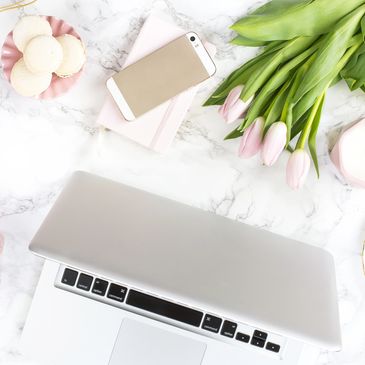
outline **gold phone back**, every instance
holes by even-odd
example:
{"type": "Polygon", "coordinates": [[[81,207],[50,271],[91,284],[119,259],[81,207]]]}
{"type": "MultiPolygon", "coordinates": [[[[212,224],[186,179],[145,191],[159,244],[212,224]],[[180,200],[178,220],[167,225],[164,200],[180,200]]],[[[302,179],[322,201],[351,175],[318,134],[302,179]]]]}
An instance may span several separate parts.
{"type": "Polygon", "coordinates": [[[113,78],[136,118],[180,93],[185,90],[209,78],[208,72],[194,49],[192,43],[185,35],[180,37],[133,64],[116,74],[113,78]]]}

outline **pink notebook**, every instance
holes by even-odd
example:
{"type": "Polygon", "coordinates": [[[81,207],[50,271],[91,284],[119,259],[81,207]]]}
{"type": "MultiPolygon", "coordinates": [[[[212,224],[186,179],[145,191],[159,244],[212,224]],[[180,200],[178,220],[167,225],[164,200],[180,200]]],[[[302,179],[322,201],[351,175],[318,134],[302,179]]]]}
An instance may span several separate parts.
{"type": "MultiPolygon", "coordinates": [[[[191,104],[199,86],[194,86],[143,115],[132,122],[125,121],[123,117],[109,92],[97,120],[99,124],[140,144],[158,152],[164,152],[169,147],[191,104]]],[[[173,40],[186,33],[186,31],[154,15],[150,15],[146,20],[129,54],[123,67],[126,67],[173,40]]],[[[205,46],[212,57],[215,53],[215,47],[211,44],[205,42],[205,46]]]]}

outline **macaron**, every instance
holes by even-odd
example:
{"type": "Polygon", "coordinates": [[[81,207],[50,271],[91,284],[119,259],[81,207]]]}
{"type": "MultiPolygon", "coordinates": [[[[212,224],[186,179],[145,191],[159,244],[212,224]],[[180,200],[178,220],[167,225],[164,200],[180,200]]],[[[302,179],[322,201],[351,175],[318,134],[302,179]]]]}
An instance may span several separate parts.
{"type": "Polygon", "coordinates": [[[56,38],[63,50],[63,59],[61,64],[55,72],[58,76],[63,77],[68,77],[80,71],[84,64],[86,59],[85,49],[82,43],[79,39],[74,36],[66,34],[56,38]]]}
{"type": "Polygon", "coordinates": [[[22,52],[30,40],[35,37],[41,35],[45,35],[52,36],[52,28],[47,20],[39,16],[25,16],[20,19],[16,25],[13,31],[13,40],[17,48],[22,52]]]}
{"type": "Polygon", "coordinates": [[[52,73],[42,73],[36,74],[31,72],[26,66],[23,58],[22,58],[16,62],[12,69],[10,77],[10,81],[14,89],[21,95],[31,97],[36,96],[40,94],[48,88],[51,82],[52,78],[52,73]]]}
{"type": "Polygon", "coordinates": [[[30,71],[34,73],[47,73],[56,71],[62,63],[63,55],[63,51],[61,46],[59,42],[54,37],[46,35],[39,35],[30,40],[26,46],[23,55],[25,64],[30,71]]]}

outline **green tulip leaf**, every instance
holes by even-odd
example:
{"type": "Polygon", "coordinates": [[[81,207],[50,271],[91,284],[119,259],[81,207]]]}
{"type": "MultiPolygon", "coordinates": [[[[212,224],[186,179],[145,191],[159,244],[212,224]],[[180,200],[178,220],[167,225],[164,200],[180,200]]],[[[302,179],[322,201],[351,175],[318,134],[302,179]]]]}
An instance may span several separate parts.
{"type": "Polygon", "coordinates": [[[293,102],[293,98],[298,88],[302,81],[304,76],[313,62],[316,55],[312,54],[306,61],[306,62],[301,65],[296,72],[293,78],[293,81],[291,85],[284,105],[282,109],[281,120],[286,123],[287,129],[287,139],[286,146],[289,144],[291,135],[291,130],[293,122],[293,109],[294,105],[293,102]]]}
{"type": "Polygon", "coordinates": [[[269,60],[267,56],[275,52],[285,46],[286,42],[276,41],[277,42],[272,42],[267,46],[265,47],[264,51],[255,57],[244,64],[234,71],[228,76],[202,106],[218,105],[222,105],[224,101],[229,92],[236,86],[242,84],[243,86],[246,82],[248,77],[256,68],[261,67],[263,63],[269,60]],[[266,59],[266,61],[262,60],[266,59]]]}
{"type": "Polygon", "coordinates": [[[238,35],[230,41],[230,43],[236,45],[240,46],[255,47],[259,47],[263,46],[267,44],[267,42],[254,40],[238,35]]]}
{"type": "Polygon", "coordinates": [[[365,44],[362,44],[351,58],[350,60],[343,69],[340,74],[342,78],[346,81],[351,91],[360,88],[365,82],[365,44]]]}
{"type": "Polygon", "coordinates": [[[234,139],[239,137],[243,135],[243,132],[238,129],[236,129],[234,130],[227,135],[224,139],[225,140],[234,139]]]}
{"type": "Polygon", "coordinates": [[[272,55],[268,55],[269,61],[261,68],[256,69],[250,76],[246,82],[244,92],[241,98],[246,101],[260,89],[273,74],[277,70],[280,65],[286,62],[299,54],[307,49],[313,44],[317,37],[299,37],[290,41],[283,47],[272,55]]]}
{"type": "Polygon", "coordinates": [[[240,85],[244,85],[251,74],[257,69],[264,67],[267,62],[269,62],[269,54],[275,51],[281,45],[278,45],[274,48],[273,48],[267,52],[265,51],[249,61],[244,64],[230,74],[208,99],[202,106],[218,105],[222,104],[229,93],[235,86],[240,85]]]}
{"type": "Polygon", "coordinates": [[[230,27],[241,36],[249,39],[261,41],[286,40],[301,36],[317,36],[329,32],[340,20],[354,9],[364,4],[363,0],[339,0],[289,1],[278,0],[270,2],[248,15],[239,20],[230,27]]]}
{"type": "Polygon", "coordinates": [[[324,103],[325,95],[323,95],[312,124],[308,139],[308,145],[309,149],[317,175],[318,179],[320,175],[319,173],[319,169],[317,153],[316,148],[316,138],[319,125],[323,106],[324,103]]]}
{"type": "Polygon", "coordinates": [[[266,113],[265,118],[264,130],[266,134],[267,131],[273,123],[279,121],[280,116],[288,95],[288,90],[291,80],[290,78],[280,89],[279,91],[274,98],[271,104],[266,113]]]}
{"type": "Polygon", "coordinates": [[[350,40],[358,28],[360,20],[365,12],[365,6],[361,6],[347,15],[336,25],[335,29],[326,35],[323,39],[322,47],[317,51],[315,60],[304,77],[293,99],[294,104],[298,102],[306,93],[312,89],[330,74],[334,70],[347,49],[350,40]]]}
{"type": "Polygon", "coordinates": [[[249,126],[253,121],[256,117],[263,114],[259,114],[262,110],[266,110],[265,106],[276,91],[280,87],[289,79],[292,77],[293,72],[306,60],[317,50],[321,43],[319,39],[309,48],[289,61],[280,68],[277,71],[266,83],[259,92],[254,99],[247,113],[246,117],[244,121],[241,125],[240,129],[243,130],[249,126]]]}
{"type": "Polygon", "coordinates": [[[298,120],[305,112],[311,108],[317,98],[331,85],[338,81],[338,76],[342,69],[344,68],[348,61],[356,51],[360,45],[361,39],[358,37],[356,37],[357,43],[352,42],[348,43],[352,45],[346,52],[333,70],[302,97],[298,103],[294,106],[293,111],[293,119],[298,120]]]}
{"type": "Polygon", "coordinates": [[[364,16],[361,20],[360,26],[361,28],[362,38],[364,42],[365,39],[365,18],[364,16]]]}
{"type": "Polygon", "coordinates": [[[290,137],[290,141],[292,141],[302,130],[307,120],[309,115],[309,111],[307,111],[303,116],[294,122],[293,120],[290,137]]]}

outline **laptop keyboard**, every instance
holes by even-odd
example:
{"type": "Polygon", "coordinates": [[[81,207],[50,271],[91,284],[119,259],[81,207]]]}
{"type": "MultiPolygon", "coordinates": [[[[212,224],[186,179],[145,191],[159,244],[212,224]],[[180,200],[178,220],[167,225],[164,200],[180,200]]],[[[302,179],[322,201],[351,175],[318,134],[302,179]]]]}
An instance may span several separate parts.
{"type": "Polygon", "coordinates": [[[280,336],[259,330],[247,325],[236,322],[199,310],[134,289],[100,278],[69,268],[65,268],[61,267],[60,280],[60,285],[56,285],[63,289],[72,288],[72,291],[82,295],[86,293],[88,297],[92,296],[92,299],[107,298],[107,304],[118,305],[122,304],[124,309],[129,310],[133,307],[145,311],[176,321],[186,324],[221,337],[237,343],[244,343],[250,345],[254,348],[261,348],[272,353],[280,353],[285,340],[280,336]]]}

